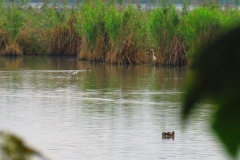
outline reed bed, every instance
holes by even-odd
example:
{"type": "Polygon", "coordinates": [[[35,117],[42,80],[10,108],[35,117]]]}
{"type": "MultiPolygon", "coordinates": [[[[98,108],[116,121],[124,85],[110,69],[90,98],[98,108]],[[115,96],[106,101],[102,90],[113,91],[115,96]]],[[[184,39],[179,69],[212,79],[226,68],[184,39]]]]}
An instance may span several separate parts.
{"type": "Polygon", "coordinates": [[[226,6],[225,8],[220,7],[216,2],[210,1],[201,5],[196,6],[193,10],[188,9],[190,4],[188,0],[184,0],[181,11],[177,9],[174,5],[165,0],[161,0],[161,7],[154,6],[147,8],[142,8],[136,0],[136,4],[123,4],[112,1],[106,2],[99,0],[93,0],[77,4],[71,7],[64,0],[61,4],[47,2],[40,6],[30,7],[24,1],[21,3],[4,3],[0,0],[0,55],[12,55],[16,56],[27,55],[75,55],[80,60],[121,64],[143,64],[150,63],[164,65],[171,65],[176,66],[193,64],[195,59],[204,47],[215,39],[220,35],[232,28],[240,25],[240,11],[235,7],[226,6]],[[154,49],[155,53],[156,61],[153,60],[151,49],[154,49]]]}

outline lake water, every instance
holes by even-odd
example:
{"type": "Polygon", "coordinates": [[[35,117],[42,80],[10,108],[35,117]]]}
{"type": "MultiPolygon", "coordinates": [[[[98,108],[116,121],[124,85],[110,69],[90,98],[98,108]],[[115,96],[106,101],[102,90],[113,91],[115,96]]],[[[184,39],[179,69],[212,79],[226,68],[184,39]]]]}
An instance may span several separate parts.
{"type": "Polygon", "coordinates": [[[209,113],[211,113],[211,105],[203,105],[199,111],[191,116],[189,123],[185,126],[181,125],[180,117],[181,97],[183,93],[183,87],[187,70],[183,68],[176,68],[162,67],[150,65],[123,66],[82,62],[78,61],[74,58],[46,57],[22,57],[18,58],[2,57],[0,60],[0,74],[1,78],[0,89],[0,130],[10,131],[15,133],[24,139],[29,145],[43,153],[47,157],[52,160],[125,160],[168,159],[201,160],[205,159],[220,160],[229,158],[217,140],[216,136],[209,130],[210,122],[209,113]],[[162,139],[162,131],[175,131],[175,139],[162,139]],[[70,72],[76,70],[81,71],[75,76],[70,76],[70,72]],[[89,67],[91,71],[83,70],[89,67]]]}

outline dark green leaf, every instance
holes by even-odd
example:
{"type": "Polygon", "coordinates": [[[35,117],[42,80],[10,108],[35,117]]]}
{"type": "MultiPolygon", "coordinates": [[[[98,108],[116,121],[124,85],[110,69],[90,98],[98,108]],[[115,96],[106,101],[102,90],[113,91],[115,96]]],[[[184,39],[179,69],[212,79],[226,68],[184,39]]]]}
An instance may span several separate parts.
{"type": "Polygon", "coordinates": [[[213,128],[229,152],[233,157],[237,157],[238,148],[240,144],[240,125],[240,93],[239,95],[240,87],[240,28],[236,28],[222,36],[212,44],[205,49],[203,51],[195,62],[192,76],[188,86],[184,101],[182,113],[184,121],[186,119],[190,112],[202,98],[206,97],[212,99],[218,106],[218,110],[215,115],[215,121],[213,125],[213,128]]]}

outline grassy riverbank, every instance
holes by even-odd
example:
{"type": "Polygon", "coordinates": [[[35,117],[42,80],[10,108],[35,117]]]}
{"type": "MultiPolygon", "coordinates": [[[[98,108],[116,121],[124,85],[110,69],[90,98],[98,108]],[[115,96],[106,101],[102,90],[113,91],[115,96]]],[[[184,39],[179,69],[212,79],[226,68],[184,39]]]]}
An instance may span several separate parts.
{"type": "Polygon", "coordinates": [[[97,0],[93,2],[85,2],[83,5],[77,4],[72,8],[65,4],[61,5],[61,7],[56,4],[44,4],[37,9],[23,4],[10,4],[0,3],[0,55],[76,55],[80,60],[124,64],[135,64],[154,63],[164,65],[190,65],[204,46],[222,34],[240,23],[240,13],[237,9],[225,7],[224,9],[215,4],[200,5],[189,12],[189,4],[185,0],[183,6],[182,11],[177,10],[175,6],[170,4],[162,0],[162,8],[156,7],[144,9],[137,5],[117,5],[114,3],[106,3],[97,0]],[[152,55],[149,50],[154,48],[156,59],[153,63],[152,55]]]}

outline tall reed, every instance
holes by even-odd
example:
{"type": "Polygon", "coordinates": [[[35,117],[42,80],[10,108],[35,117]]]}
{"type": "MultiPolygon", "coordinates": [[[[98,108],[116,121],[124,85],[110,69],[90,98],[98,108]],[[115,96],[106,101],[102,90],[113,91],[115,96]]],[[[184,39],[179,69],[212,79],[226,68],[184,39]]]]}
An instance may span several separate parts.
{"type": "Polygon", "coordinates": [[[1,36],[2,36],[1,41],[1,54],[10,55],[22,55],[22,50],[17,42],[17,39],[21,30],[24,25],[25,19],[25,14],[21,11],[22,7],[21,4],[14,4],[12,3],[6,4],[2,2],[0,4],[1,19],[1,23],[0,27],[2,32],[3,32],[1,36]]]}
{"type": "Polygon", "coordinates": [[[87,3],[83,5],[81,14],[81,18],[78,23],[80,28],[82,28],[79,33],[82,35],[83,39],[80,53],[78,54],[78,58],[93,61],[103,61],[111,63],[120,63],[118,64],[127,63],[141,63],[146,61],[147,53],[143,49],[146,44],[146,26],[144,21],[145,17],[143,11],[138,9],[131,5],[126,6],[128,7],[117,6],[113,3],[105,3],[101,1],[97,1],[97,3],[87,3]]]}
{"type": "Polygon", "coordinates": [[[180,21],[179,12],[174,5],[170,4],[168,6],[166,5],[165,4],[163,8],[157,8],[152,10],[150,14],[149,21],[149,30],[151,37],[153,45],[153,46],[157,47],[155,48],[157,55],[157,60],[160,64],[169,65],[184,65],[185,63],[184,47],[185,47],[182,37],[177,33],[177,29],[180,21]]]}
{"type": "Polygon", "coordinates": [[[113,14],[109,11],[105,19],[106,26],[109,37],[109,45],[112,49],[107,52],[106,61],[110,62],[121,63],[131,63],[129,64],[135,63],[139,64],[148,61],[148,49],[149,51],[148,44],[148,37],[146,25],[146,21],[148,14],[142,10],[131,5],[130,5],[125,8],[120,8],[120,13],[115,13],[115,17],[109,15],[113,14]],[[116,28],[111,28],[110,26],[116,26],[116,28]]]}
{"type": "Polygon", "coordinates": [[[67,4],[64,4],[64,6],[58,6],[56,10],[55,8],[54,15],[57,23],[52,27],[51,31],[52,37],[51,41],[50,54],[55,55],[77,55],[78,52],[81,45],[81,38],[77,32],[76,28],[75,27],[75,23],[77,16],[75,13],[76,12],[73,8],[71,9],[68,8],[67,4]]]}
{"type": "Polygon", "coordinates": [[[82,38],[82,43],[79,54],[78,53],[78,58],[85,60],[94,61],[103,61],[104,59],[104,54],[105,54],[103,46],[104,46],[104,39],[105,33],[103,20],[105,8],[106,6],[101,1],[97,1],[97,3],[90,2],[86,2],[82,5],[81,9],[78,13],[79,17],[77,20],[76,27],[78,28],[77,30],[79,34],[82,38]]]}
{"type": "Polygon", "coordinates": [[[52,21],[50,16],[45,7],[47,6],[44,6],[38,10],[34,9],[36,8],[28,7],[26,10],[27,18],[25,22],[24,26],[20,32],[18,39],[19,44],[20,44],[24,54],[29,55],[45,55],[49,53],[50,49],[51,39],[52,35],[51,33],[51,29],[54,25],[52,21]]]}

